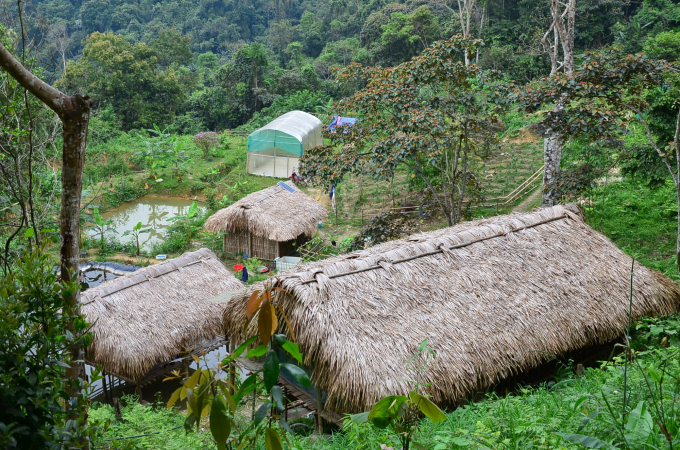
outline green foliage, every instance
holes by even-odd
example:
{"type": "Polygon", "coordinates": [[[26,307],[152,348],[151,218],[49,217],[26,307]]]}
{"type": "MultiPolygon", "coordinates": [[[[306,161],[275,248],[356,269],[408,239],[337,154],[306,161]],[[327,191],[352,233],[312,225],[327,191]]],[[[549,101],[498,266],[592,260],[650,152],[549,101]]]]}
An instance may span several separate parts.
{"type": "Polygon", "coordinates": [[[629,178],[619,182],[610,182],[590,192],[592,203],[586,202],[583,206],[589,224],[609,237],[617,246],[630,255],[635,255],[641,264],[660,271],[672,278],[677,279],[677,270],[675,266],[675,245],[677,210],[675,198],[675,188],[672,181],[668,179],[661,187],[647,186],[629,178]]]}
{"type": "Polygon", "coordinates": [[[397,211],[390,211],[392,212],[382,213],[372,218],[369,223],[354,237],[345,250],[349,252],[362,249],[366,247],[397,239],[412,232],[415,228],[416,223],[412,213],[408,213],[397,211]]]}
{"type": "Polygon", "coordinates": [[[195,201],[193,201],[188,210],[186,214],[182,215],[178,215],[166,220],[171,221],[177,221],[177,226],[183,230],[186,234],[186,244],[189,245],[191,241],[191,236],[193,231],[196,231],[200,228],[194,222],[194,218],[198,212],[198,203],[195,201]]]}
{"type": "Polygon", "coordinates": [[[276,384],[280,370],[284,368],[303,386],[311,387],[309,378],[305,371],[296,365],[279,363],[274,344],[276,342],[296,359],[300,358],[299,349],[283,334],[274,335],[278,322],[275,309],[278,305],[272,293],[276,291],[282,291],[278,283],[268,283],[263,291],[256,291],[251,297],[247,306],[248,315],[256,315],[260,334],[250,338],[219,363],[216,369],[209,368],[205,363],[205,369],[201,368],[200,359],[195,357],[199,367],[191,376],[187,375],[182,386],[174,392],[167,406],[171,408],[178,399],[187,401],[187,416],[183,425],[188,433],[199,430],[201,417],[209,417],[210,429],[219,449],[256,448],[260,436],[264,435],[265,447],[269,450],[282,450],[282,441],[289,443],[286,433],[292,433],[288,424],[279,414],[275,414],[273,410],[283,411],[287,400],[283,397],[282,389],[276,384]],[[268,395],[268,400],[255,413],[253,421],[240,427],[236,420],[236,413],[246,400],[246,395],[263,388],[268,395]],[[237,387],[229,381],[229,375],[236,375],[235,360],[240,357],[249,358],[266,355],[261,369],[251,374],[237,387]],[[259,338],[260,346],[247,351],[259,338]]]}
{"type": "MultiPolygon", "coordinates": [[[[124,131],[134,128],[149,127],[152,123],[170,124],[182,100],[182,96],[185,85],[190,77],[187,71],[180,68],[170,67],[162,70],[157,51],[143,43],[133,45],[120,35],[95,32],[87,38],[87,44],[83,50],[83,57],[76,62],[70,60],[64,69],[64,74],[58,85],[71,92],[86,92],[96,98],[104,99],[111,105],[124,131]]],[[[166,40],[159,47],[167,46],[166,40]]],[[[161,57],[161,62],[168,62],[161,57]]]]}
{"type": "Polygon", "coordinates": [[[390,395],[378,401],[368,413],[354,415],[349,417],[350,422],[359,423],[367,421],[380,429],[390,428],[400,440],[404,450],[409,450],[412,444],[416,449],[427,448],[423,443],[412,442],[420,427],[420,413],[436,424],[446,421],[446,415],[425,395],[418,392],[426,389],[430,386],[421,382],[424,373],[430,363],[429,358],[435,356],[434,351],[427,346],[427,340],[423,340],[412,357],[407,362],[407,366],[414,374],[416,379],[409,382],[413,385],[413,390],[409,392],[408,396],[398,395],[390,395]]]}
{"type": "MultiPolygon", "coordinates": [[[[66,370],[73,363],[68,350],[73,346],[87,346],[91,337],[86,333],[88,325],[80,315],[74,315],[66,311],[67,301],[78,288],[77,282],[64,284],[60,281],[55,261],[40,250],[33,253],[25,253],[8,276],[2,279],[0,286],[0,313],[3,318],[0,322],[0,437],[0,448],[9,449],[49,448],[54,449],[77,446],[83,437],[95,438],[103,429],[97,420],[85,422],[87,416],[89,384],[82,380],[74,381],[67,377],[66,370]],[[78,392],[77,396],[70,399],[70,412],[66,411],[67,392],[78,392]]],[[[100,378],[98,371],[94,371],[90,380],[95,381],[100,378]]]]}
{"type": "Polygon", "coordinates": [[[133,450],[143,450],[155,448],[161,448],[165,450],[203,450],[214,444],[209,432],[194,434],[185,434],[182,429],[171,430],[178,426],[182,426],[186,418],[185,414],[180,412],[178,408],[167,409],[162,402],[153,403],[151,407],[140,404],[137,396],[125,395],[120,399],[122,419],[116,417],[113,407],[107,404],[94,403],[89,412],[90,420],[101,421],[109,421],[111,425],[104,436],[94,441],[93,448],[104,448],[109,445],[113,448],[119,448],[133,450]],[[103,439],[114,439],[158,432],[162,433],[141,438],[111,442],[104,442],[103,439]]]}
{"type": "Polygon", "coordinates": [[[99,212],[98,208],[94,208],[92,218],[95,224],[88,228],[95,230],[100,239],[100,248],[103,252],[105,249],[105,234],[108,232],[116,232],[115,229],[109,227],[113,224],[113,220],[105,220],[99,212]]]}
{"type": "Polygon", "coordinates": [[[140,250],[139,235],[144,233],[148,233],[152,231],[151,229],[143,229],[142,230],[143,226],[142,222],[138,222],[133,228],[132,230],[128,230],[123,233],[123,236],[131,235],[135,238],[136,246],[136,255],[140,257],[140,250]]]}
{"type": "Polygon", "coordinates": [[[202,151],[204,159],[207,159],[211,150],[216,149],[220,142],[220,137],[217,133],[213,132],[198,132],[192,139],[195,145],[202,151]]]}
{"type": "Polygon", "coordinates": [[[463,205],[466,199],[477,197],[478,185],[474,172],[473,152],[482,138],[481,131],[497,120],[508,105],[508,85],[500,79],[500,74],[471,65],[467,66],[457,59],[464,53],[473,53],[481,45],[480,41],[457,35],[448,40],[437,42],[420,56],[393,68],[368,67],[352,64],[336,75],[341,83],[352,83],[359,79],[367,86],[338,104],[341,110],[351,111],[361,118],[356,125],[340,132],[328,133],[329,144],[309,149],[300,160],[300,171],[312,181],[329,187],[331,183],[339,183],[347,174],[363,174],[378,180],[392,179],[398,166],[405,166],[426,184],[433,202],[439,206],[449,225],[453,225],[463,218],[463,205]],[[441,183],[434,184],[426,172],[433,167],[441,183]]]}

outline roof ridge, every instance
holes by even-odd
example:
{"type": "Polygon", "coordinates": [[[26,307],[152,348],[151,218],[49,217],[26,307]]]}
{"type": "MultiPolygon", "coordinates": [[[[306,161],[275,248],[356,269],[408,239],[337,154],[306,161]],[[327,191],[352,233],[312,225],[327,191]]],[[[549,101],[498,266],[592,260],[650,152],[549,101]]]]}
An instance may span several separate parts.
{"type": "Polygon", "coordinates": [[[144,282],[150,282],[151,279],[156,279],[164,276],[170,273],[195,264],[214,259],[213,255],[203,255],[207,249],[203,248],[188,254],[184,254],[179,257],[154,266],[148,266],[138,271],[132,272],[128,275],[111,280],[118,282],[102,288],[94,288],[91,293],[85,292],[81,294],[81,303],[84,305],[91,303],[98,298],[102,299],[110,295],[135,286],[144,282]],[[83,297],[88,301],[83,301],[83,297]]]}
{"type": "MultiPolygon", "coordinates": [[[[494,234],[490,234],[485,236],[449,246],[442,243],[438,245],[436,250],[421,253],[407,257],[389,261],[384,254],[372,255],[372,258],[378,262],[366,267],[345,272],[325,276],[329,279],[336,278],[377,269],[384,268],[384,264],[397,264],[428,256],[450,251],[451,250],[468,246],[480,242],[499,237],[551,222],[567,218],[576,219],[576,216],[566,208],[558,208],[562,210],[562,214],[518,227],[505,231],[500,231],[494,234]]],[[[301,281],[301,284],[308,284],[319,281],[316,278],[317,274],[321,273],[325,275],[325,267],[318,270],[310,269],[312,279],[301,281]]],[[[302,274],[297,271],[296,275],[302,274]]],[[[422,245],[423,241],[417,243],[422,245]]],[[[551,209],[555,211],[556,207],[551,209]]]]}

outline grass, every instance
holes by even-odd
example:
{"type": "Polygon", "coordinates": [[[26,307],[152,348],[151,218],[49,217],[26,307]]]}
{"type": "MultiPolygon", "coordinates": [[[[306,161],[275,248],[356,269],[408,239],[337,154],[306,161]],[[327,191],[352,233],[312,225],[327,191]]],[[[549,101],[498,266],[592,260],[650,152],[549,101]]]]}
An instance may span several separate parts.
{"type": "Polygon", "coordinates": [[[659,187],[651,187],[640,184],[634,180],[625,179],[601,185],[589,193],[589,199],[582,205],[589,225],[608,236],[617,246],[630,255],[636,257],[643,265],[660,271],[671,278],[679,280],[675,256],[678,211],[675,188],[671,179],[659,187]]]}

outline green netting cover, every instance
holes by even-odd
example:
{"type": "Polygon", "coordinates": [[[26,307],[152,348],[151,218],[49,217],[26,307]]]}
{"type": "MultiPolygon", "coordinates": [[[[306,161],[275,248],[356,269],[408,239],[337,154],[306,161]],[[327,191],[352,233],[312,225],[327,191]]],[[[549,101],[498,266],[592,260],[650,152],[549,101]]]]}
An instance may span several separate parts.
{"type": "Polygon", "coordinates": [[[301,111],[291,111],[279,117],[263,127],[248,135],[247,151],[260,152],[276,148],[297,156],[302,156],[304,149],[323,144],[322,131],[322,122],[312,115],[301,111]]]}

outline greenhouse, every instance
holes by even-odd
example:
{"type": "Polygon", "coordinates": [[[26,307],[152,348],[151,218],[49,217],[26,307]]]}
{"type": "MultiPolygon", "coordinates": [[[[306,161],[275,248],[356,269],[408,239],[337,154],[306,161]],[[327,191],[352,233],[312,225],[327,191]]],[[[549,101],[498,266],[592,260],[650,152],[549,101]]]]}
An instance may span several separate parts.
{"type": "Polygon", "coordinates": [[[249,174],[282,178],[288,178],[294,169],[298,167],[298,161],[305,149],[323,144],[322,130],[323,126],[322,122],[312,115],[301,111],[291,111],[279,117],[263,127],[250,134],[247,142],[248,158],[247,166],[249,174]]]}

